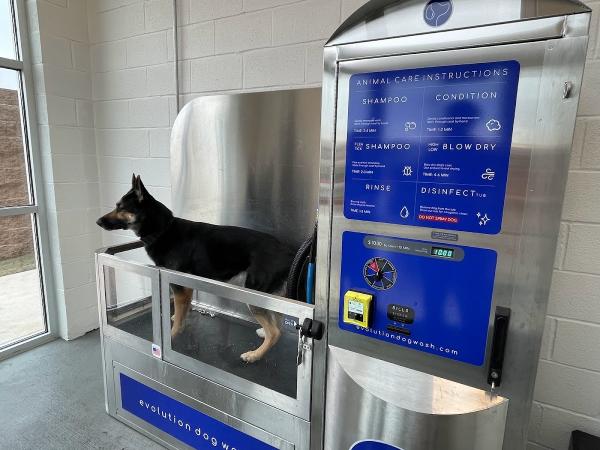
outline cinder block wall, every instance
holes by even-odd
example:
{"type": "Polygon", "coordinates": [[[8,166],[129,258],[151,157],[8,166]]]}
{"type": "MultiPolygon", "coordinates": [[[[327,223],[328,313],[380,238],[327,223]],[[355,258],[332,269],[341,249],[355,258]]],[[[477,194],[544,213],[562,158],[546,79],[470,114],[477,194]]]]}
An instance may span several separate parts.
{"type": "Polygon", "coordinates": [[[49,231],[49,249],[54,283],[47,285],[49,295],[56,305],[58,314],[58,331],[64,339],[73,339],[98,326],[98,315],[93,252],[101,245],[101,237],[93,219],[99,215],[98,175],[93,127],[94,123],[91,96],[91,81],[86,2],[77,0],[26,0],[26,12],[28,17],[30,50],[34,79],[33,94],[36,100],[37,118],[30,118],[34,124],[37,120],[38,142],[43,180],[43,196],[40,200],[49,231]]]}
{"type": "MultiPolygon", "coordinates": [[[[109,209],[128,188],[132,172],[140,173],[147,186],[163,202],[170,205],[169,139],[171,126],[176,116],[174,57],[172,26],[172,0],[88,0],[96,138],[99,166],[101,205],[109,209]]],[[[346,17],[365,1],[358,0],[178,0],[179,48],[179,80],[182,105],[197,96],[218,93],[320,85],[322,65],[322,47],[326,39],[346,17]]],[[[132,238],[130,233],[103,232],[104,244],[126,241],[132,238]]]]}
{"type": "MultiPolygon", "coordinates": [[[[131,173],[140,174],[146,185],[158,199],[170,205],[169,139],[171,126],[177,114],[175,103],[175,77],[172,38],[173,10],[171,0],[132,1],[128,0],[88,0],[88,9],[93,79],[92,86],[94,102],[95,134],[100,184],[100,202],[104,209],[114,208],[115,203],[130,187],[131,173]]],[[[131,233],[102,232],[105,244],[131,240],[131,233]]],[[[200,39],[197,45],[203,45],[200,39]]]]}

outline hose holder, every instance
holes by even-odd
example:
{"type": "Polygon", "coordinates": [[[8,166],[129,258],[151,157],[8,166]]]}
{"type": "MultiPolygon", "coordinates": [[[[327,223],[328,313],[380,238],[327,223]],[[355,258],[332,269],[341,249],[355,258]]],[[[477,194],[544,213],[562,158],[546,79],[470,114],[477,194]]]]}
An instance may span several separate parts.
{"type": "Polygon", "coordinates": [[[501,385],[502,379],[502,372],[509,326],[511,311],[509,308],[498,306],[496,310],[494,321],[494,332],[493,336],[487,382],[491,385],[493,389],[501,385]]]}

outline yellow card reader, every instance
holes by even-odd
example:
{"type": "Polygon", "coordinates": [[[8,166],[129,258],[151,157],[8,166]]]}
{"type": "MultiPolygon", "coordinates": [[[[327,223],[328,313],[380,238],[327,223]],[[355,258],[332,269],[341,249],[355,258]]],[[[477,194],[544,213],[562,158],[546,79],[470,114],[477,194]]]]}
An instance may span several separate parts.
{"type": "Polygon", "coordinates": [[[369,327],[371,313],[370,315],[372,304],[374,299],[373,295],[350,290],[344,294],[344,315],[343,319],[344,323],[353,324],[365,328],[369,327]]]}

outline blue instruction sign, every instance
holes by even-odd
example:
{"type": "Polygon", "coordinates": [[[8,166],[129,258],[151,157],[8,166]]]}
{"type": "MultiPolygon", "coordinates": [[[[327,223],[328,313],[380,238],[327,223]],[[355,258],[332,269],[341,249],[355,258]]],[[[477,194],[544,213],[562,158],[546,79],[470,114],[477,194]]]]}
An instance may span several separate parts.
{"type": "Polygon", "coordinates": [[[350,80],[344,204],[344,215],[350,219],[494,234],[501,231],[520,68],[516,60],[485,63],[354,74],[350,80]]]}
{"type": "Polygon", "coordinates": [[[195,449],[256,450],[275,450],[275,448],[253,437],[239,431],[229,426],[141,383],[121,373],[120,377],[121,399],[122,408],[127,411],[195,449]]]}

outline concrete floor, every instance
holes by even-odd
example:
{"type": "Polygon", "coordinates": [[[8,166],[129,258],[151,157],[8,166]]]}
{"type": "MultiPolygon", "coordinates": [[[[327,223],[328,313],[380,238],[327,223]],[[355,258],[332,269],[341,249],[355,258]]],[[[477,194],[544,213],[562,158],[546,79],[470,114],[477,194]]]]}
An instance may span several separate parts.
{"type": "Polygon", "coordinates": [[[123,449],[158,450],[162,447],[109,416],[105,413],[99,335],[96,331],[74,341],[68,342],[57,340],[43,346],[0,362],[0,449],[15,450],[54,450],[123,449]]]}

